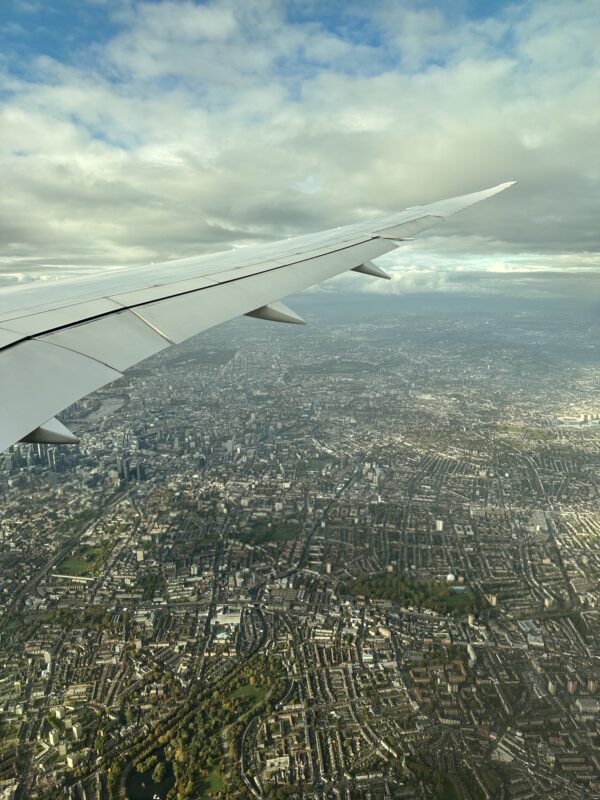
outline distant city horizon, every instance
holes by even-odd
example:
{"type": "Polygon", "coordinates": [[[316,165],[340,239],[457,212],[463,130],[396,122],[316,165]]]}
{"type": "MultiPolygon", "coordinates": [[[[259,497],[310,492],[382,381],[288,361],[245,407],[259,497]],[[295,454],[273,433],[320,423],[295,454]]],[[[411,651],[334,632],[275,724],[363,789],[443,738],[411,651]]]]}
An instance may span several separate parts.
{"type": "Polygon", "coordinates": [[[600,104],[600,3],[595,0],[343,0],[3,0],[0,4],[0,712],[0,800],[600,800],[600,104]]]}
{"type": "Polygon", "coordinates": [[[307,796],[318,798],[514,798],[545,795],[556,800],[587,800],[600,784],[599,721],[600,562],[597,554],[600,427],[598,346],[589,334],[597,320],[592,306],[567,301],[442,295],[373,297],[314,293],[293,298],[309,324],[300,328],[238,318],[132,368],[120,381],[72,405],[62,418],[81,438],[79,446],[18,445],[0,457],[0,565],[1,585],[0,648],[3,748],[0,754],[0,779],[22,797],[150,800],[154,797],[273,798],[307,796]]]}

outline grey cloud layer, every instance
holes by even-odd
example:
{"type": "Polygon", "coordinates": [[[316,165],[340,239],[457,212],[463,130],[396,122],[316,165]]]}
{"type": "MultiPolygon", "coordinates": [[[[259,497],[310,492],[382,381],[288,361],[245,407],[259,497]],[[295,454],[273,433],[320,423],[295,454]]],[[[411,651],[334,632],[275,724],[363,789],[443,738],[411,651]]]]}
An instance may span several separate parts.
{"type": "Polygon", "coordinates": [[[106,264],[127,264],[179,256],[316,230],[517,178],[519,186],[448,224],[394,257],[389,266],[429,275],[438,287],[453,286],[453,278],[432,276],[448,267],[486,270],[597,269],[600,246],[600,161],[597,150],[600,133],[600,7],[595,1],[526,3],[509,7],[499,18],[478,21],[450,18],[442,12],[383,2],[365,15],[347,4],[334,33],[313,20],[290,22],[283,5],[268,0],[222,1],[199,7],[190,2],[124,3],[114,6],[120,33],[63,63],[41,56],[32,63],[27,79],[15,77],[14,63],[5,57],[0,125],[0,160],[4,186],[0,198],[0,275],[53,276],[106,264]]]}

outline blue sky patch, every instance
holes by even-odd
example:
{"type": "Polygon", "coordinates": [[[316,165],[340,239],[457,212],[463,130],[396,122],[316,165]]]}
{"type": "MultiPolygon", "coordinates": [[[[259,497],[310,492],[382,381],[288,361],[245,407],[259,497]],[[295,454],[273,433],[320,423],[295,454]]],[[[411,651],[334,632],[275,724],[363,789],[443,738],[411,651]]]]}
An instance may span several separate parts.
{"type": "Polygon", "coordinates": [[[6,53],[13,54],[13,71],[20,73],[27,71],[26,58],[38,55],[45,55],[65,63],[77,61],[89,46],[109,40],[120,29],[107,10],[111,7],[99,4],[61,0],[38,2],[34,0],[4,0],[0,9],[0,48],[6,53]]]}

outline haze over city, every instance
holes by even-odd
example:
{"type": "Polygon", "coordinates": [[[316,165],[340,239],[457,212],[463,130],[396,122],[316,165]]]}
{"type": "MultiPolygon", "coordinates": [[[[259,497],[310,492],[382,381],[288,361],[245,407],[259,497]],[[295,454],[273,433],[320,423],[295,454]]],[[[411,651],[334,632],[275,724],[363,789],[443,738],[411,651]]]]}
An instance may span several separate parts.
{"type": "Polygon", "coordinates": [[[600,281],[599,275],[600,7],[597,2],[316,2],[151,0],[6,0],[0,10],[0,635],[0,800],[587,800],[600,797],[600,281]]]}

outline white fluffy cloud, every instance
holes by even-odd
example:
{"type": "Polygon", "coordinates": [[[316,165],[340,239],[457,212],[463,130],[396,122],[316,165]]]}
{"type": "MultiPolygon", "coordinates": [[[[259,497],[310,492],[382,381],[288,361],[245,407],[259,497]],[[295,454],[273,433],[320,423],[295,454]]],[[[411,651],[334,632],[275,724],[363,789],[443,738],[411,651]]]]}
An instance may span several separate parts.
{"type": "Polygon", "coordinates": [[[600,134],[600,6],[593,0],[523,2],[508,6],[493,18],[471,19],[439,6],[431,9],[383,0],[366,11],[348,4],[299,5],[268,0],[221,0],[203,5],[186,0],[147,2],[112,2],[112,29],[85,48],[74,43],[61,58],[38,54],[24,65],[22,46],[0,59],[0,166],[4,184],[0,197],[0,273],[5,281],[94,269],[106,264],[140,263],[325,228],[515,178],[520,185],[398,252],[388,262],[400,291],[412,279],[441,290],[461,282],[440,273],[480,269],[489,273],[597,269],[600,246],[600,162],[597,151],[600,134]]]}

